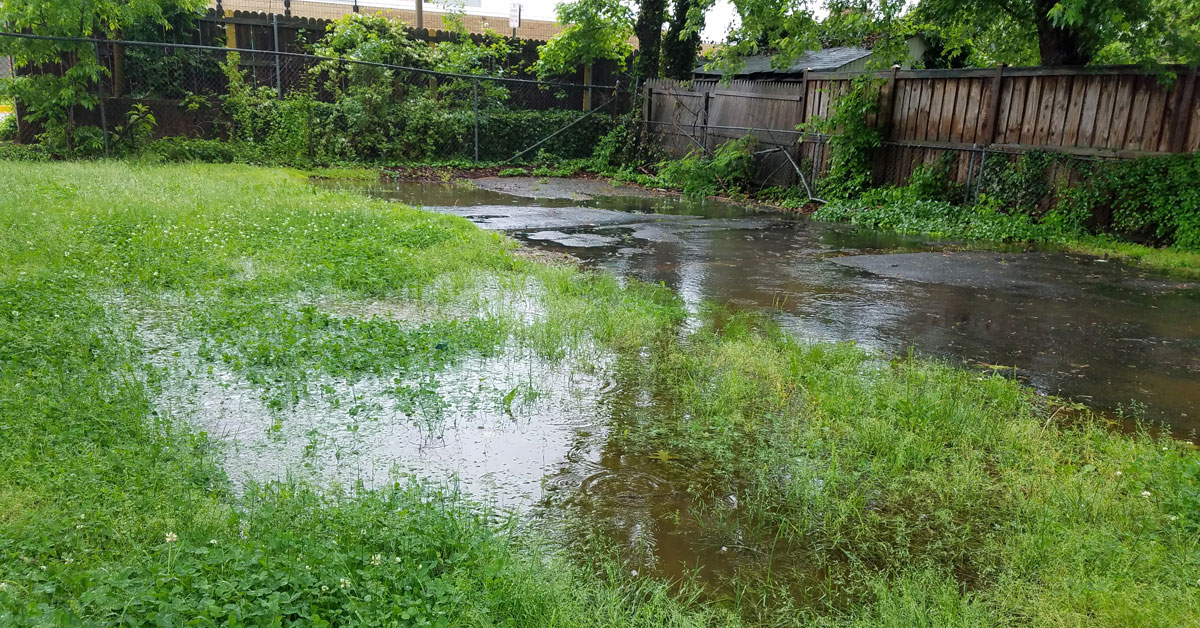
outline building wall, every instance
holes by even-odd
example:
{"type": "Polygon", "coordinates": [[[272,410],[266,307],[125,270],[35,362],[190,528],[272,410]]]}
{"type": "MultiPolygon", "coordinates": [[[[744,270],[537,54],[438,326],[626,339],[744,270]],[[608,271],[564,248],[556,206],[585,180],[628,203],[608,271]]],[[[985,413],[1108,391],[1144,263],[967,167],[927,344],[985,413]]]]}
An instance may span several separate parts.
{"type": "MultiPolygon", "coordinates": [[[[520,27],[515,32],[509,26],[510,3],[503,0],[472,0],[462,10],[466,13],[465,24],[471,33],[482,33],[488,29],[503,35],[515,36],[524,39],[546,41],[563,30],[554,21],[552,16],[531,15],[523,10],[520,27]]],[[[289,9],[292,16],[324,19],[335,19],[354,12],[354,0],[292,0],[287,8],[283,0],[220,0],[213,0],[209,5],[215,9],[219,3],[222,10],[285,14],[289,9]]],[[[358,12],[365,14],[381,13],[390,19],[402,21],[411,26],[416,26],[415,0],[361,0],[358,4],[358,12]]],[[[444,6],[425,2],[423,6],[423,27],[438,30],[445,30],[447,26],[443,18],[447,11],[444,6]]]]}

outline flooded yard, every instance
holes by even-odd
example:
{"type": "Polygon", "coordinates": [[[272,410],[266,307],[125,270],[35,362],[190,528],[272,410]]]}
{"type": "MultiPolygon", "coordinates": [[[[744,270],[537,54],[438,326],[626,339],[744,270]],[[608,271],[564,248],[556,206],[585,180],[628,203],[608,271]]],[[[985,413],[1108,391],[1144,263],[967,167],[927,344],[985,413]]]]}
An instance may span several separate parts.
{"type": "Polygon", "coordinates": [[[1200,426],[1200,285],[1103,259],[1024,247],[972,245],[932,238],[875,232],[714,201],[700,202],[589,182],[581,188],[559,180],[493,179],[477,185],[410,183],[365,186],[372,195],[468,218],[484,228],[502,231],[533,246],[570,254],[589,267],[672,287],[694,308],[704,300],[767,311],[799,338],[815,341],[851,341],[889,355],[904,355],[909,349],[970,367],[1011,373],[1043,393],[1062,396],[1115,415],[1166,424],[1179,435],[1189,435],[1200,426]]]}
{"type": "Polygon", "coordinates": [[[1056,624],[1044,618],[1161,617],[1161,621],[1100,621],[1106,625],[1186,625],[1200,613],[1194,593],[1197,517],[1195,285],[1086,256],[866,232],[722,203],[699,203],[599,181],[495,179],[474,186],[340,183],[353,191],[321,190],[296,173],[240,166],[85,164],[17,165],[10,198],[35,198],[34,209],[11,202],[0,324],[6,476],[0,500],[19,521],[19,543],[0,572],[22,608],[79,600],[90,617],[112,618],[133,600],[147,617],[184,596],[189,608],[210,609],[215,586],[297,601],[296,618],[410,595],[412,608],[448,583],[464,594],[491,596],[448,626],[513,616],[515,625],[552,623],[566,616],[542,602],[575,604],[582,618],[610,608],[602,625],[881,625],[890,608],[943,611],[959,625],[1056,624]],[[491,614],[533,588],[534,614],[491,614]],[[88,585],[114,572],[130,573],[101,601],[88,585]],[[1109,421],[1043,395],[1061,395],[1106,410],[1109,421]],[[1170,430],[1138,429],[1136,417],[1165,422],[1170,430]],[[362,192],[428,207],[422,212],[362,192]]]}

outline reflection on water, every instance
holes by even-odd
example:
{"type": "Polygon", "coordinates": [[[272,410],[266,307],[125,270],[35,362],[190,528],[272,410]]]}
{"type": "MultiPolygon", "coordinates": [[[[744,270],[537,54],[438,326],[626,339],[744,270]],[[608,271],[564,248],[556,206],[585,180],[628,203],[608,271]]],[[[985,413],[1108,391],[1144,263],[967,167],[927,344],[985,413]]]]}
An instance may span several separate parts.
{"type": "MultiPolygon", "coordinates": [[[[1200,287],[1095,258],[1012,247],[973,247],[937,239],[866,231],[791,216],[663,197],[531,199],[458,185],[406,184],[368,186],[371,194],[461,216],[539,247],[576,256],[587,266],[674,288],[694,312],[705,299],[769,312],[788,330],[802,339],[852,341],[888,354],[921,353],[977,367],[1010,371],[1042,392],[1067,396],[1114,412],[1135,407],[1186,435],[1200,424],[1200,287]]],[[[679,579],[695,573],[716,597],[736,594],[727,584],[751,573],[780,574],[786,603],[806,604],[810,597],[837,595],[838,565],[807,564],[804,549],[783,547],[747,531],[745,510],[733,495],[699,496],[691,493],[707,474],[692,461],[632,454],[622,445],[623,426],[650,416],[669,416],[671,391],[650,390],[619,357],[599,361],[595,375],[567,382],[552,376],[556,368],[527,355],[462,365],[439,377],[444,392],[466,387],[472,381],[490,381],[483,405],[469,395],[455,402],[448,459],[419,448],[387,445],[395,431],[368,432],[358,447],[411,469],[451,469],[471,477],[476,467],[500,483],[482,496],[511,504],[540,499],[540,515],[557,520],[557,530],[579,525],[580,539],[600,532],[619,544],[630,567],[679,579]],[[530,368],[534,402],[513,420],[495,401],[519,383],[506,373],[530,368]]]]}
{"type": "Polygon", "coordinates": [[[771,311],[783,326],[803,339],[853,341],[885,353],[903,354],[912,346],[918,353],[973,365],[1002,365],[1042,392],[1068,397],[1104,410],[1140,414],[1186,435],[1200,425],[1200,288],[1118,263],[1084,256],[1004,248],[1003,254],[964,250],[962,245],[937,239],[877,232],[774,213],[755,212],[720,202],[698,202],[672,197],[594,197],[586,200],[525,198],[462,185],[398,183],[368,187],[371,194],[465,217],[488,229],[502,230],[529,244],[575,255],[588,266],[675,288],[692,308],[704,299],[771,311]]]}

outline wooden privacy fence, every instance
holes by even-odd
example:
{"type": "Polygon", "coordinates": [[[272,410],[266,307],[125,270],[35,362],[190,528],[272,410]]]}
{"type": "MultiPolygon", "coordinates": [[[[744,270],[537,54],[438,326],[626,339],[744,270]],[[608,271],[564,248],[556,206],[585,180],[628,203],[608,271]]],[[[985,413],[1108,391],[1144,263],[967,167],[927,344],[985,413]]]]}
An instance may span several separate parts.
{"type": "MultiPolygon", "coordinates": [[[[949,70],[895,70],[873,73],[885,81],[879,92],[879,114],[867,121],[880,129],[884,140],[873,167],[876,183],[905,183],[916,166],[934,161],[950,150],[953,157],[950,173],[957,182],[969,185],[989,152],[1011,154],[1037,150],[1064,153],[1085,159],[1122,158],[1200,151],[1200,92],[1196,68],[1173,67],[1178,79],[1168,85],[1134,67],[1000,68],[949,70]]],[[[783,149],[761,155],[760,185],[789,185],[797,183],[795,162],[807,177],[816,178],[827,170],[829,154],[828,138],[796,131],[798,125],[829,114],[832,101],[849,90],[854,73],[808,72],[790,82],[733,81],[727,86],[711,81],[647,81],[643,107],[647,124],[670,155],[681,156],[692,150],[714,151],[723,142],[750,134],[757,138],[761,149],[783,149]]]]}

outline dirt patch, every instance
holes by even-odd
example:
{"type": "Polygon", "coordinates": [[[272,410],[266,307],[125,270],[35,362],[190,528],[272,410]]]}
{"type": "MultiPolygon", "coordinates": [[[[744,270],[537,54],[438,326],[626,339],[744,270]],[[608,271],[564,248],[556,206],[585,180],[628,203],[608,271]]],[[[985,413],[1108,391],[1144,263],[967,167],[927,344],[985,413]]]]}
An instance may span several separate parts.
{"type": "Polygon", "coordinates": [[[649,189],[627,185],[604,179],[595,178],[537,177],[487,177],[474,180],[474,184],[483,189],[526,198],[566,199],[571,200],[590,200],[597,197],[651,197],[656,195],[649,189]]]}
{"type": "Polygon", "coordinates": [[[398,166],[387,168],[383,171],[383,176],[388,179],[399,181],[441,182],[445,183],[457,180],[471,180],[489,177],[496,177],[501,169],[500,167],[469,168],[463,168],[448,166],[423,166],[398,166]]]}
{"type": "Polygon", "coordinates": [[[560,265],[577,265],[581,264],[581,260],[574,256],[561,252],[551,250],[526,247],[521,247],[513,251],[513,255],[520,258],[536,262],[560,265]]]}

